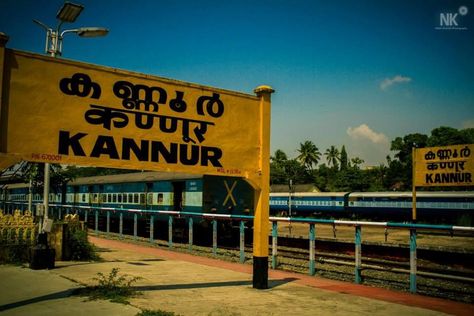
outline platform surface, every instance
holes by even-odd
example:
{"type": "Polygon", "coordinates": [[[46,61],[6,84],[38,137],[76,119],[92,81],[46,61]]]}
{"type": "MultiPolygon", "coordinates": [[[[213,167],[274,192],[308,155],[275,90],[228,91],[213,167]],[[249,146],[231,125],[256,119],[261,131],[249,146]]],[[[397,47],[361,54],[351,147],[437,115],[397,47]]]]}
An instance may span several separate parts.
{"type": "Polygon", "coordinates": [[[135,315],[142,309],[161,310],[173,312],[177,315],[366,315],[474,315],[474,306],[450,301],[326,279],[294,273],[270,270],[270,289],[258,290],[252,288],[252,266],[190,255],[146,246],[94,237],[90,237],[91,241],[102,249],[100,254],[104,262],[56,262],[56,270],[36,270],[15,266],[0,265],[0,315],[135,315]],[[84,284],[95,284],[94,278],[98,272],[108,275],[113,268],[120,268],[119,273],[142,278],[135,285],[143,294],[130,300],[130,306],[101,300],[89,301],[83,297],[71,295],[73,290],[84,284]]]}

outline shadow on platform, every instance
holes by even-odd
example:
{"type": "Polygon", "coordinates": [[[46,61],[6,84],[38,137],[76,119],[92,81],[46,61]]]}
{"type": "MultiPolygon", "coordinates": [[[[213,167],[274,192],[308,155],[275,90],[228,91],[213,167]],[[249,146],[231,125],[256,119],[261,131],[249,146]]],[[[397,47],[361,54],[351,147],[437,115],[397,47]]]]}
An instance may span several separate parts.
{"type": "Polygon", "coordinates": [[[0,312],[15,308],[21,307],[26,305],[38,303],[44,301],[60,299],[69,297],[73,295],[77,292],[77,289],[68,289],[63,291],[62,291],[45,295],[20,301],[3,305],[0,306],[0,312]]]}
{"type": "MultiPolygon", "coordinates": [[[[242,280],[240,281],[235,281],[213,282],[199,283],[177,284],[161,285],[139,286],[135,286],[134,289],[138,291],[149,291],[172,290],[186,289],[209,288],[216,287],[239,286],[252,286],[252,280],[242,280]]],[[[293,281],[298,280],[295,278],[284,278],[286,279],[274,280],[269,280],[269,289],[274,288],[293,281]]]]}

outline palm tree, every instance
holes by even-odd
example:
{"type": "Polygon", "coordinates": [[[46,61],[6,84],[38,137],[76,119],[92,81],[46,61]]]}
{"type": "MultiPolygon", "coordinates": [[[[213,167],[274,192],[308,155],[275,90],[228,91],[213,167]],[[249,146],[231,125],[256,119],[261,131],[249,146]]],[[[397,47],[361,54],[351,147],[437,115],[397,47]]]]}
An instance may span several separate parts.
{"type": "Polygon", "coordinates": [[[321,154],[315,144],[311,141],[305,141],[304,143],[300,143],[300,149],[297,150],[299,154],[297,158],[296,159],[307,168],[307,169],[312,170],[313,164],[315,165],[319,162],[321,155],[321,154]]]}
{"type": "Polygon", "coordinates": [[[271,162],[275,163],[277,166],[281,166],[284,162],[288,160],[287,156],[285,152],[279,149],[275,151],[274,156],[271,156],[270,158],[271,162]]]}
{"type": "Polygon", "coordinates": [[[335,146],[332,146],[328,149],[327,149],[324,155],[325,155],[328,163],[328,166],[332,165],[334,169],[337,169],[338,167],[338,161],[340,161],[340,154],[338,150],[335,146]]]}
{"type": "Polygon", "coordinates": [[[352,165],[355,169],[359,169],[360,168],[359,165],[363,164],[365,161],[362,159],[358,157],[356,157],[351,159],[352,165]]]}

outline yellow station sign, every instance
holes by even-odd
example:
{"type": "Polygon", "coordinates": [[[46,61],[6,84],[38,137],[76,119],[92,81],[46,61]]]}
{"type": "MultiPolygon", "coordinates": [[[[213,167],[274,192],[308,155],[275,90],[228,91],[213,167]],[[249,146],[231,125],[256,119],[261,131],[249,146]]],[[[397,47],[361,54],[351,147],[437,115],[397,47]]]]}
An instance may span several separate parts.
{"type": "Polygon", "coordinates": [[[2,130],[7,136],[4,153],[21,155],[25,160],[44,162],[136,169],[247,177],[258,172],[260,164],[260,134],[261,124],[260,97],[120,70],[6,49],[5,54],[4,72],[9,81],[2,106],[6,112],[8,120],[2,130]]]}
{"type": "Polygon", "coordinates": [[[415,176],[414,178],[415,186],[470,186],[474,185],[473,179],[474,169],[474,144],[467,145],[457,145],[451,146],[423,148],[415,150],[415,176]]]}

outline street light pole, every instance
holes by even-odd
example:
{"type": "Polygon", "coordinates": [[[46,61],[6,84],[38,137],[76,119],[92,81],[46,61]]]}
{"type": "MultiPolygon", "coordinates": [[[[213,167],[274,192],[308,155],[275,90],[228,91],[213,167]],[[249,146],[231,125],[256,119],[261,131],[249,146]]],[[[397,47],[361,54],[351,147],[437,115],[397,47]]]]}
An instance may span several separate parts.
{"type": "MultiPolygon", "coordinates": [[[[45,52],[50,54],[50,56],[56,58],[62,54],[62,44],[63,36],[68,33],[75,33],[82,37],[89,37],[104,36],[108,34],[108,29],[99,27],[84,27],[73,29],[68,29],[61,32],[61,28],[64,23],[71,23],[75,21],[85,7],[83,6],[69,2],[65,2],[56,15],[59,22],[56,28],[56,30],[37,20],[32,21],[44,28],[46,31],[46,35],[45,52]]],[[[49,201],[50,179],[50,164],[45,162],[44,171],[44,184],[43,199],[44,209],[44,224],[48,218],[49,201]]]]}

